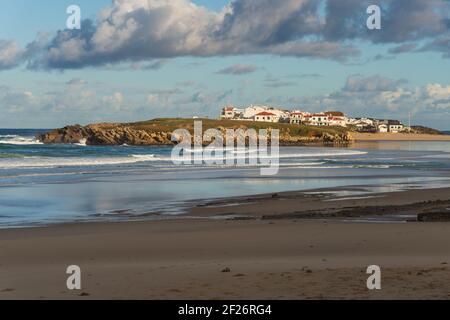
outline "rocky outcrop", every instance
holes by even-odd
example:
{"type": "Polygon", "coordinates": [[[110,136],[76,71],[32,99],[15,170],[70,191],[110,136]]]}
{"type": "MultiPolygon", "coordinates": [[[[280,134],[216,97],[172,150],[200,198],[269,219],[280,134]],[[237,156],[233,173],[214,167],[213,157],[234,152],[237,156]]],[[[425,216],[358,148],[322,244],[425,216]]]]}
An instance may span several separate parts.
{"type": "MultiPolygon", "coordinates": [[[[130,145],[139,146],[162,145],[173,145],[171,132],[155,131],[150,128],[141,128],[138,126],[123,124],[97,124],[85,126],[75,125],[53,130],[37,137],[38,140],[47,144],[61,144],[65,143],[70,144],[84,142],[88,145],[130,145]]],[[[281,130],[280,135],[280,145],[301,145],[315,143],[328,143],[339,144],[348,143],[351,139],[347,133],[339,133],[333,134],[326,132],[315,132],[306,136],[292,135],[289,130],[281,130]]],[[[222,133],[225,138],[226,127],[217,127],[222,133]]],[[[243,125],[241,129],[247,129],[243,125]]],[[[270,136],[270,128],[268,131],[270,136]]]]}
{"type": "Polygon", "coordinates": [[[150,132],[146,130],[139,130],[120,124],[98,124],[83,127],[79,125],[69,126],[43,134],[37,137],[40,141],[47,144],[72,143],[79,143],[83,141],[88,145],[124,145],[124,144],[137,146],[152,145],[167,145],[172,144],[171,139],[171,134],[163,132],[150,132]]]}

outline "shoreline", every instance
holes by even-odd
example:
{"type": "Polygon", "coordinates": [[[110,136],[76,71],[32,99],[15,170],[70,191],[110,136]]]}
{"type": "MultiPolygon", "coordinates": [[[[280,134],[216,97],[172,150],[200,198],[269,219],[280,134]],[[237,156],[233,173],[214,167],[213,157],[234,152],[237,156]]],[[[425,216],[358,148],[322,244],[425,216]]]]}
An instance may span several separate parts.
{"type": "Polygon", "coordinates": [[[450,299],[450,253],[447,245],[450,240],[450,223],[441,222],[431,223],[414,222],[406,223],[351,223],[333,220],[314,220],[282,215],[293,210],[315,210],[321,212],[332,209],[363,205],[367,206],[380,201],[386,206],[396,205],[400,206],[423,202],[433,205],[438,201],[446,206],[449,200],[450,188],[411,190],[398,193],[378,194],[379,197],[352,199],[343,194],[331,201],[325,189],[312,192],[290,192],[250,197],[228,200],[228,207],[216,202],[206,206],[202,203],[192,209],[198,218],[181,217],[177,219],[157,221],[74,223],[32,228],[0,230],[0,275],[0,299],[256,299],[450,299]],[[379,264],[383,271],[383,291],[369,292],[365,286],[367,265],[379,264]],[[70,291],[65,288],[67,266],[76,264],[82,268],[82,291],[70,291]],[[210,219],[211,215],[219,215],[229,210],[251,213],[258,219],[210,219]],[[273,214],[284,219],[264,219],[265,210],[271,211],[275,202],[281,209],[273,214]]]}
{"type": "Polygon", "coordinates": [[[450,141],[450,135],[444,135],[422,134],[396,133],[363,133],[351,132],[350,134],[354,142],[374,141],[374,142],[379,141],[379,142],[388,141],[450,141]]]}
{"type": "MultiPolygon", "coordinates": [[[[287,219],[323,219],[374,218],[380,222],[388,221],[395,222],[417,221],[416,216],[448,211],[450,221],[450,187],[440,187],[425,189],[400,189],[388,192],[376,192],[372,190],[381,186],[351,186],[349,187],[341,187],[271,193],[250,196],[234,197],[206,201],[190,207],[184,216],[189,216],[207,218],[216,218],[225,217],[231,220],[254,219],[274,220],[287,219]],[[391,219],[399,214],[405,215],[405,218],[391,219]]],[[[445,216],[441,221],[447,221],[445,216]]]]}

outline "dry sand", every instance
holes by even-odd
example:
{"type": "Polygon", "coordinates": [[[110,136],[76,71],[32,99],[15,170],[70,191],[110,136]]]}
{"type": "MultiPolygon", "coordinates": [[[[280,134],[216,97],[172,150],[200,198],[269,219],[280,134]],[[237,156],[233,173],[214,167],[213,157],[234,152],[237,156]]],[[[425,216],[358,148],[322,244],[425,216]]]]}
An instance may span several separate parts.
{"type": "Polygon", "coordinates": [[[356,141],[450,141],[450,135],[442,135],[420,134],[396,133],[360,133],[352,132],[351,134],[352,138],[356,141]]]}
{"type": "MultiPolygon", "coordinates": [[[[316,221],[286,218],[281,220],[237,220],[191,219],[186,218],[178,220],[147,222],[103,223],[72,224],[30,229],[0,230],[0,299],[30,298],[83,299],[274,299],[450,299],[450,223],[352,223],[316,221]],[[382,291],[369,291],[366,287],[366,267],[375,264],[382,268],[382,291]],[[66,287],[66,267],[74,264],[82,268],[82,291],[69,291],[66,287]],[[221,272],[228,267],[231,272],[221,272]]],[[[283,203],[283,213],[290,212],[304,205],[310,208],[329,206],[330,201],[297,193],[285,193],[274,199],[267,197],[253,198],[250,204],[233,206],[233,212],[243,210],[259,217],[264,208],[283,203]]],[[[373,199],[343,200],[336,202],[357,201],[356,206],[373,201],[385,204],[396,199],[397,204],[405,204],[425,200],[450,200],[449,188],[381,196],[373,199]]],[[[203,206],[194,210],[217,214],[223,209],[203,206]]]]}

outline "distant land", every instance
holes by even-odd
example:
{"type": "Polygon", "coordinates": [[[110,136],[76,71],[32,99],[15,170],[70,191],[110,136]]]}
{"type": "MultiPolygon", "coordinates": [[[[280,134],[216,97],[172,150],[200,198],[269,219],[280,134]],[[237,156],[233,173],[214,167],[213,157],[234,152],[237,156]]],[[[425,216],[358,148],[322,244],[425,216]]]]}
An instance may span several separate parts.
{"type": "Polygon", "coordinates": [[[421,126],[412,126],[413,132],[409,133],[364,134],[354,132],[352,128],[304,125],[284,123],[274,123],[246,121],[199,119],[164,118],[132,123],[101,123],[84,126],[78,125],[73,125],[51,131],[38,135],[37,139],[45,144],[80,143],[88,145],[131,145],[138,146],[173,145],[172,139],[172,132],[177,129],[186,129],[193,133],[194,121],[202,121],[203,131],[213,128],[219,129],[225,135],[226,129],[276,129],[280,130],[280,145],[296,145],[336,143],[346,143],[357,140],[447,140],[447,136],[444,136],[442,132],[421,126]]]}
{"type": "Polygon", "coordinates": [[[172,139],[172,133],[177,129],[186,129],[193,133],[195,121],[202,121],[203,132],[209,129],[214,128],[219,129],[225,137],[225,129],[253,129],[257,130],[264,129],[280,129],[280,145],[298,145],[316,143],[345,143],[349,142],[351,138],[346,128],[338,127],[317,127],[284,123],[271,123],[247,121],[218,120],[204,119],[183,119],[167,118],[165,119],[155,119],[147,121],[131,123],[105,123],[93,124],[85,126],[78,125],[74,125],[54,130],[37,136],[38,140],[47,144],[70,143],[84,143],[88,145],[133,145],[137,146],[154,145],[173,145],[172,139]]]}

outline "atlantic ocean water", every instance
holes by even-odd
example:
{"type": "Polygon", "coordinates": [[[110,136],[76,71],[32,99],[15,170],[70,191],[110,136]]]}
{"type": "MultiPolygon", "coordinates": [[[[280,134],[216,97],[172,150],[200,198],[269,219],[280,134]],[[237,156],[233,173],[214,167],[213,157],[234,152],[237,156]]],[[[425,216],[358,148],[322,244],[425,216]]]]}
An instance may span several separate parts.
{"type": "Polygon", "coordinates": [[[376,186],[378,191],[397,191],[409,188],[450,187],[450,142],[376,142],[352,145],[344,148],[322,147],[280,147],[280,169],[278,174],[273,176],[261,176],[259,166],[238,166],[174,165],[170,159],[172,147],[87,146],[83,143],[62,145],[45,145],[37,141],[35,135],[49,130],[0,129],[0,228],[36,226],[67,222],[160,219],[181,214],[185,208],[196,201],[228,197],[297,190],[307,190],[345,186],[376,186]]]}

